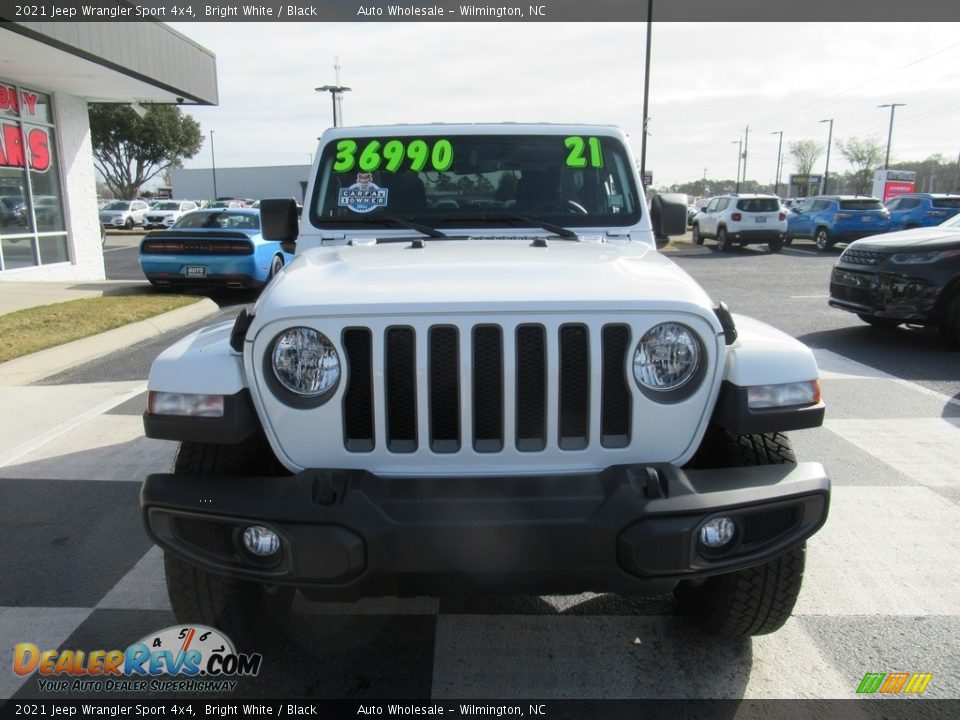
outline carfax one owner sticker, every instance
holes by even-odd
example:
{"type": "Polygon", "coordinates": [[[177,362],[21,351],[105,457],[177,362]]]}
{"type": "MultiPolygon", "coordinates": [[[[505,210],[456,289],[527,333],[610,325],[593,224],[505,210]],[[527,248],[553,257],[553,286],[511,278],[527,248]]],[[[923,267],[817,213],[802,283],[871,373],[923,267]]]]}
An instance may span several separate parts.
{"type": "Polygon", "coordinates": [[[234,644],[226,635],[211,627],[199,625],[169,627],[147,636],[123,650],[42,650],[34,643],[19,643],[13,649],[13,672],[23,677],[38,672],[39,690],[50,692],[137,692],[141,691],[230,692],[239,684],[235,677],[253,677],[259,673],[262,662],[262,654],[237,653],[234,644]]]}

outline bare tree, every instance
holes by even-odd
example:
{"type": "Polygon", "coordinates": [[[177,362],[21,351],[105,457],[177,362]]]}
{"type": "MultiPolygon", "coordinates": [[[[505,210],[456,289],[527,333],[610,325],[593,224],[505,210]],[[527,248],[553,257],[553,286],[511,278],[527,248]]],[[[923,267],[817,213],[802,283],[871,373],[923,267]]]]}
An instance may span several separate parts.
{"type": "Polygon", "coordinates": [[[875,138],[870,137],[866,138],[852,137],[837,141],[837,149],[853,168],[856,185],[855,194],[860,195],[864,194],[871,183],[874,172],[882,165],[884,158],[884,146],[875,138]]]}
{"type": "Polygon", "coordinates": [[[824,153],[824,146],[811,139],[805,139],[799,141],[791,142],[788,146],[788,151],[793,160],[798,173],[801,174],[809,174],[811,171],[815,162],[824,153]]]}

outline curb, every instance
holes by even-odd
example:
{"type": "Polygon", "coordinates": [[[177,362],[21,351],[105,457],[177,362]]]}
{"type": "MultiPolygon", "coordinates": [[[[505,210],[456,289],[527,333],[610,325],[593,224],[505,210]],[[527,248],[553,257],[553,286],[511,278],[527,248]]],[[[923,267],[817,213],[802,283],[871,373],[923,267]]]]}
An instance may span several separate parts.
{"type": "Polygon", "coordinates": [[[95,335],[70,342],[11,360],[0,364],[0,386],[20,386],[29,384],[107,355],[135,344],[210,316],[220,311],[219,306],[207,297],[198,302],[140,321],[95,335]]]}

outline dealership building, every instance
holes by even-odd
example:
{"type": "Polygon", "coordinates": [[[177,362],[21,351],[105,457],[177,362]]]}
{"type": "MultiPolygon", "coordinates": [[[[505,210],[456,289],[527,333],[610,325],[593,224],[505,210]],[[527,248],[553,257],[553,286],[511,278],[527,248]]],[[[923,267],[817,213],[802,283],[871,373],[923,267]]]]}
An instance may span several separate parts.
{"type": "Polygon", "coordinates": [[[127,103],[138,109],[149,104],[214,105],[218,101],[215,58],[212,53],[163,24],[151,22],[112,23],[8,22],[0,23],[0,281],[95,281],[105,279],[98,215],[96,186],[87,103],[127,103]]]}

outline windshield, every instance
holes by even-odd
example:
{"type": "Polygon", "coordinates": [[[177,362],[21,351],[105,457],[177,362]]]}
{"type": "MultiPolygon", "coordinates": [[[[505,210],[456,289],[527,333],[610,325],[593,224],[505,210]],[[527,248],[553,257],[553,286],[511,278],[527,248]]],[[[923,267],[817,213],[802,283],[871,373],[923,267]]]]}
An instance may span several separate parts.
{"type": "Polygon", "coordinates": [[[778,212],[780,209],[780,202],[778,198],[754,198],[752,199],[742,199],[737,202],[737,209],[746,212],[778,212]]]}
{"type": "Polygon", "coordinates": [[[255,230],[260,229],[260,219],[257,213],[224,210],[212,212],[198,211],[190,212],[179,219],[172,227],[177,229],[188,228],[201,228],[255,230]]]}
{"type": "Polygon", "coordinates": [[[101,209],[107,211],[124,211],[129,209],[129,202],[118,201],[114,201],[107,204],[101,209]]]}
{"type": "Polygon", "coordinates": [[[171,202],[161,202],[154,204],[152,209],[157,210],[179,210],[180,206],[180,202],[171,202]]]}
{"type": "Polygon", "coordinates": [[[844,200],[840,200],[840,209],[845,210],[885,210],[880,200],[866,198],[868,199],[844,200]]]}
{"type": "Polygon", "coordinates": [[[391,218],[400,218],[433,227],[466,227],[516,225],[518,216],[566,227],[629,226],[640,220],[639,195],[633,179],[634,171],[624,147],[616,138],[600,136],[526,135],[439,135],[435,136],[363,138],[341,140],[327,144],[321,157],[311,211],[311,222],[322,227],[354,227],[359,223],[392,227],[391,218]]]}

